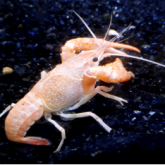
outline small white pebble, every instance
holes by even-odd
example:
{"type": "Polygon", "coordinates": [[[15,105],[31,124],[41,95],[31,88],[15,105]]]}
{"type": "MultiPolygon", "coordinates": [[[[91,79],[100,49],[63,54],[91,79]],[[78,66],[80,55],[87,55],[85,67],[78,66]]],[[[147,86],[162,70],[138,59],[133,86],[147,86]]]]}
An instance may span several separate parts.
{"type": "Polygon", "coordinates": [[[3,67],[2,71],[3,75],[9,74],[13,73],[13,69],[9,67],[3,67]]]}
{"type": "Polygon", "coordinates": [[[133,116],[132,121],[135,121],[136,119],[136,117],[134,117],[133,116]]]}
{"type": "Polygon", "coordinates": [[[142,45],[141,47],[145,49],[147,49],[148,47],[148,49],[152,46],[148,45],[142,45]]]}
{"type": "Polygon", "coordinates": [[[157,112],[150,111],[149,113],[151,116],[155,114],[157,112]]]}
{"type": "Polygon", "coordinates": [[[145,120],[147,120],[149,119],[145,116],[143,116],[144,121],[145,120]]]}
{"type": "Polygon", "coordinates": [[[130,26],[129,30],[137,28],[133,25],[131,26],[130,26]]]}
{"type": "Polygon", "coordinates": [[[142,112],[138,110],[134,110],[135,115],[136,114],[140,114],[142,112]]]}
{"type": "Polygon", "coordinates": [[[118,37],[119,38],[124,36],[121,35],[116,31],[112,29],[110,29],[108,34],[111,36],[112,35],[114,35],[118,37]]]}

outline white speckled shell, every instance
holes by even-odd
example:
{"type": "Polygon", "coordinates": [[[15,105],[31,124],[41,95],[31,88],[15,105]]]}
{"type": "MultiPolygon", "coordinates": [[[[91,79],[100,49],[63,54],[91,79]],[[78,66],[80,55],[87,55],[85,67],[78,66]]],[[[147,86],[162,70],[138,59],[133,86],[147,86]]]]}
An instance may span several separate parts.
{"type": "Polygon", "coordinates": [[[43,82],[40,87],[41,87],[40,96],[41,96],[44,103],[45,107],[44,109],[48,111],[55,111],[69,106],[75,103],[80,99],[82,98],[84,93],[81,83],[81,79],[75,78],[67,75],[61,74],[57,74],[55,75],[50,77],[43,82]]]}

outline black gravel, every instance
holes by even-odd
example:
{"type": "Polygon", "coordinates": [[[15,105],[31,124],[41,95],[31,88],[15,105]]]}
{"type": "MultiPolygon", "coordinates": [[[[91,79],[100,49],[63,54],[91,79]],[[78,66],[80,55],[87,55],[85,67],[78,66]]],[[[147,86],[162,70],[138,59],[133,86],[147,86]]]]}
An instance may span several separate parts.
{"type": "MultiPolygon", "coordinates": [[[[161,0],[104,0],[97,1],[93,0],[11,0],[0,1],[0,70],[4,67],[8,66],[14,69],[13,73],[9,75],[4,75],[0,72],[0,112],[11,103],[15,103],[25,95],[40,78],[40,72],[43,70],[49,71],[61,62],[60,55],[62,45],[68,40],[72,38],[91,36],[80,20],[69,10],[73,9],[79,13],[90,27],[97,37],[103,37],[108,26],[111,12],[115,11],[113,18],[112,29],[119,31],[126,27],[132,22],[134,29],[129,30],[123,34],[125,38],[135,35],[135,36],[122,42],[138,47],[141,51],[141,54],[130,51],[125,52],[159,62],[165,65],[165,14],[164,10],[165,2],[161,0]]],[[[49,146],[35,146],[11,142],[6,137],[4,129],[4,123],[6,115],[0,119],[0,163],[125,163],[137,163],[141,162],[153,163],[153,159],[158,163],[163,158],[162,154],[165,153],[165,81],[164,76],[165,68],[137,60],[125,58],[121,58],[126,69],[131,71],[136,75],[135,79],[119,84],[115,84],[115,88],[111,93],[129,101],[122,106],[116,101],[110,100],[98,95],[86,104],[80,107],[76,112],[92,111],[102,118],[108,125],[114,129],[110,135],[102,129],[97,122],[90,118],[85,118],[68,121],[64,121],[55,116],[57,122],[66,129],[66,134],[67,138],[61,151],[56,153],[53,153],[59,143],[61,135],[53,126],[42,118],[32,126],[27,135],[43,137],[48,139],[53,143],[49,146]],[[127,153],[127,157],[118,158],[122,156],[117,155],[115,156],[109,153],[127,153]],[[132,152],[134,156],[130,156],[132,152]]],[[[106,59],[107,61],[112,59],[106,59]]]]}

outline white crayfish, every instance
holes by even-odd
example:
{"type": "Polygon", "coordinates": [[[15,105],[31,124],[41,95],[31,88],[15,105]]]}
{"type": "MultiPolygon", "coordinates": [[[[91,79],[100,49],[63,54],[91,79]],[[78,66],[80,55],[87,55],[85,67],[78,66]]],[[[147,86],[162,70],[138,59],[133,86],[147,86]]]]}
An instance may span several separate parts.
{"type": "MultiPolygon", "coordinates": [[[[62,138],[56,150],[59,151],[63,144],[65,137],[65,130],[55,121],[51,119],[52,115],[50,114],[61,116],[62,118],[71,119],[85,117],[92,117],[108,132],[112,131],[110,127],[102,121],[102,119],[95,114],[91,112],[78,113],[74,114],[65,113],[66,111],[70,111],[78,108],[87,102],[97,94],[99,94],[105,97],[116,100],[121,104],[127,101],[119,97],[109,94],[113,87],[98,86],[95,88],[96,81],[99,79],[107,83],[118,83],[127,81],[135,75],[124,68],[120,59],[117,57],[115,61],[99,67],[99,62],[106,57],[113,56],[120,56],[129,57],[146,61],[162,66],[164,65],[145,59],[143,59],[129,55],[114,48],[124,48],[140,52],[139,49],[132,46],[114,42],[117,37],[115,37],[109,41],[106,41],[107,32],[104,39],[98,39],[79,15],[74,11],[73,11],[82,21],[93,36],[93,38],[79,38],[68,40],[62,48],[61,58],[63,63],[58,65],[48,73],[44,71],[41,72],[41,78],[29,92],[19,101],[15,104],[13,103],[6,108],[0,115],[0,117],[11,109],[5,121],[5,130],[8,139],[15,142],[37,145],[49,145],[49,141],[45,139],[37,137],[25,137],[26,133],[32,124],[43,116],[58,129],[61,133],[62,138]],[[81,53],[76,55],[76,51],[81,53]]],[[[121,31],[120,35],[129,28],[129,27],[121,31]]]]}

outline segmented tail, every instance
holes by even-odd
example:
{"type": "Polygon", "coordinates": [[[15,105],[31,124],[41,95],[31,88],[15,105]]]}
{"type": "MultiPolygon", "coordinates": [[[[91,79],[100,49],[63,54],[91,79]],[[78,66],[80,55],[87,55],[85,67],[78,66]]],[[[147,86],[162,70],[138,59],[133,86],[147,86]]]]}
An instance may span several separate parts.
{"type": "Polygon", "coordinates": [[[41,118],[43,114],[43,110],[42,103],[41,99],[37,97],[34,93],[30,92],[29,92],[25,97],[18,102],[10,111],[5,121],[5,129],[7,138],[12,141],[16,142],[29,144],[36,145],[49,145],[49,142],[45,139],[40,138],[36,137],[23,137],[27,134],[26,133],[32,124],[33,125],[35,121],[41,118]]]}

